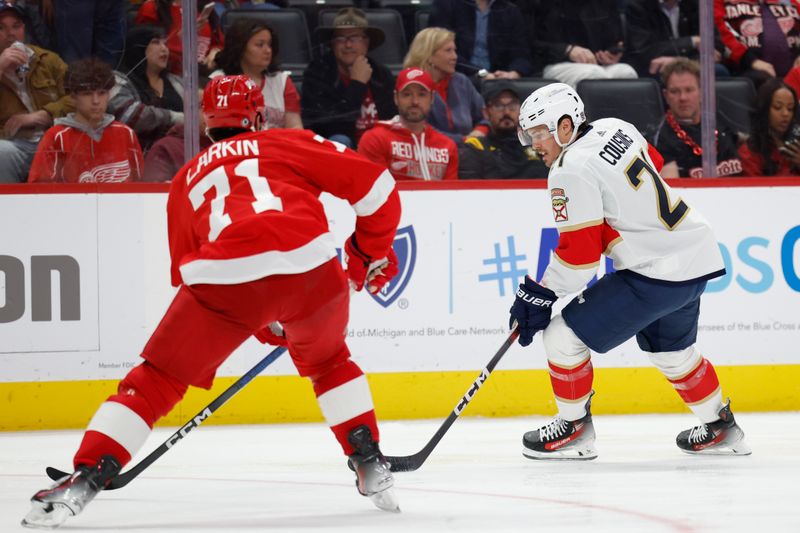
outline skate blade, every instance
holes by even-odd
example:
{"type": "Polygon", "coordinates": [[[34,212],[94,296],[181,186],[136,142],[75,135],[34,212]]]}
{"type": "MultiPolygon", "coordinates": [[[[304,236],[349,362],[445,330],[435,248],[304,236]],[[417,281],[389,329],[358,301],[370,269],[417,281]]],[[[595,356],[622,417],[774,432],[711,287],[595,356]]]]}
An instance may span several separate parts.
{"type": "Polygon", "coordinates": [[[697,451],[691,450],[682,450],[685,452],[692,455],[704,455],[727,456],[736,455],[745,456],[753,454],[751,448],[742,440],[734,443],[722,443],[716,446],[697,451]]]}
{"type": "Polygon", "coordinates": [[[35,500],[31,502],[33,507],[21,522],[21,525],[28,528],[51,530],[57,528],[66,521],[69,517],[74,516],[73,512],[64,504],[39,502],[35,500]]]}
{"type": "Polygon", "coordinates": [[[368,497],[377,508],[387,512],[400,513],[399,502],[394,492],[393,488],[389,488],[373,494],[368,497]]]}
{"type": "Polygon", "coordinates": [[[596,459],[598,455],[597,451],[591,447],[575,448],[550,452],[539,452],[523,447],[523,456],[530,459],[537,460],[552,460],[575,461],[586,461],[596,459]]]}

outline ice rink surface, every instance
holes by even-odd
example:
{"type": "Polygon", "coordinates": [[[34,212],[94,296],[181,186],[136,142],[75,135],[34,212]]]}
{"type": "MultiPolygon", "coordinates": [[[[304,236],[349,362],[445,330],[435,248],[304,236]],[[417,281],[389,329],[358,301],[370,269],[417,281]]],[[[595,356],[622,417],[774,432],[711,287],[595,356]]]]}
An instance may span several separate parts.
{"type": "MultiPolygon", "coordinates": [[[[458,420],[421,469],[395,476],[402,514],[381,513],[355,491],[352,476],[328,428],[320,424],[253,426],[204,426],[196,430],[125,488],[101,493],[82,514],[67,521],[62,531],[185,532],[217,533],[245,531],[411,533],[448,531],[619,532],[800,532],[800,413],[741,414],[736,414],[754,454],[748,457],[705,457],[685,455],[674,446],[674,435],[696,423],[693,415],[595,416],[599,459],[586,462],[548,462],[528,460],[521,455],[521,434],[549,420],[542,417],[458,420]]],[[[82,433],[77,431],[0,433],[0,532],[29,531],[18,524],[29,508],[28,497],[49,483],[43,471],[48,464],[66,469],[82,433]]],[[[442,420],[382,423],[382,449],[388,455],[408,455],[420,450],[439,426],[442,420]]],[[[169,436],[170,429],[157,429],[142,451],[147,453],[169,436]]]]}

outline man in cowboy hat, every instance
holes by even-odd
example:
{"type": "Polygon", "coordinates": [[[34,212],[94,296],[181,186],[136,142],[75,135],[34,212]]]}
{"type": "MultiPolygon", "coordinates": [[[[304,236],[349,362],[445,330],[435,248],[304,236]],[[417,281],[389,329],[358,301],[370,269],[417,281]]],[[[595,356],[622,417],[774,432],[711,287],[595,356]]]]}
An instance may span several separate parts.
{"type": "Polygon", "coordinates": [[[397,111],[393,99],[394,78],[388,68],[367,56],[368,52],[383,43],[385,36],[381,29],[370,26],[363,11],[355,8],[343,8],[337,13],[332,26],[322,26],[317,28],[320,43],[329,44],[329,50],[310,63],[304,72],[302,84],[302,117],[304,125],[320,134],[351,147],[356,146],[360,136],[378,120],[393,118],[397,111]]]}

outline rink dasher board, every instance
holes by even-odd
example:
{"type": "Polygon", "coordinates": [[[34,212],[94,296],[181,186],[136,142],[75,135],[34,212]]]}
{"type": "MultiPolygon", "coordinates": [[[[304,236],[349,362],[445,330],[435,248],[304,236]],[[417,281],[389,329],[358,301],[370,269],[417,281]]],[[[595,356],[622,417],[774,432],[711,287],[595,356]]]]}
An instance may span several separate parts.
{"type": "MultiPolygon", "coordinates": [[[[66,194],[0,194],[0,223],[6,230],[0,265],[0,429],[81,427],[120,377],[139,362],[138,354],[175,293],[169,282],[164,187],[120,187],[119,194],[70,188],[66,194]],[[67,400],[74,405],[55,416],[46,406],[62,406],[67,400]]],[[[555,241],[549,194],[542,184],[516,189],[402,190],[403,214],[395,247],[401,260],[401,274],[387,292],[376,299],[360,292],[352,298],[348,342],[355,359],[369,375],[379,414],[389,418],[437,417],[447,412],[505,338],[507,314],[519,276],[542,272],[555,241]]],[[[725,393],[737,397],[737,410],[800,409],[800,374],[798,292],[800,288],[800,220],[795,213],[800,195],[799,186],[679,187],[674,194],[702,212],[714,227],[729,274],[710,283],[701,308],[699,349],[717,365],[725,393]]],[[[667,412],[683,410],[682,403],[631,340],[606,354],[595,355],[597,412],[667,412]]],[[[503,416],[553,412],[542,342],[537,339],[529,349],[511,349],[466,415],[503,416]]],[[[213,420],[222,423],[320,420],[309,384],[297,376],[288,358],[282,358],[213,420]],[[264,398],[275,398],[265,414],[264,398]]],[[[268,349],[251,339],[221,367],[215,391],[249,369],[268,349]]],[[[335,241],[342,243],[353,230],[354,214],[345,202],[323,195],[335,241]]],[[[176,423],[207,401],[207,391],[195,391],[165,423],[176,423]]]]}

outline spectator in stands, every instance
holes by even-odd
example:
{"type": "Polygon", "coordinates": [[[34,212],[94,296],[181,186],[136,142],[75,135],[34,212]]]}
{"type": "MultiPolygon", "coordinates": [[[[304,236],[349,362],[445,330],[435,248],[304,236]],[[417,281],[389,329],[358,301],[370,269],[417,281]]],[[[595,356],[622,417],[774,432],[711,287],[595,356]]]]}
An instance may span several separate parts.
{"type": "Polygon", "coordinates": [[[539,0],[533,3],[531,18],[534,53],[538,56],[540,63],[544,65],[543,76],[575,86],[583,79],[638,78],[637,74],[633,67],[620,61],[625,50],[621,11],[617,0],[539,0]]]}
{"type": "MultiPolygon", "coordinates": [[[[161,27],[166,31],[167,46],[169,50],[169,68],[171,72],[178,75],[182,74],[182,11],[181,0],[145,0],[141,5],[135,19],[135,24],[153,24],[161,27]]],[[[223,38],[219,18],[212,7],[206,8],[209,4],[208,0],[197,0],[198,10],[197,26],[198,30],[197,49],[197,61],[207,68],[206,73],[211,69],[216,54],[221,49],[223,38]]]]}
{"type": "MultiPolygon", "coordinates": [[[[664,165],[660,173],[664,178],[682,177],[703,178],[701,138],[701,112],[700,65],[695,61],[685,58],[677,58],[662,69],[663,94],[668,108],[661,126],[654,140],[654,144],[664,159],[664,165]]],[[[743,167],[738,154],[738,134],[718,116],[717,123],[717,163],[716,172],[718,176],[740,175],[743,167]]]]}
{"type": "Polygon", "coordinates": [[[91,56],[99,57],[115,68],[118,64],[122,53],[127,24],[127,9],[130,4],[128,0],[40,0],[42,14],[48,24],[54,31],[57,43],[56,50],[65,62],[70,64],[79,59],[91,56]]]}
{"type": "Polygon", "coordinates": [[[41,0],[0,0],[0,4],[13,4],[17,6],[21,9],[26,28],[27,42],[34,45],[47,49],[55,51],[57,47],[56,37],[53,31],[43,17],[42,10],[41,0]]]}
{"type": "Polygon", "coordinates": [[[489,133],[484,137],[468,137],[459,148],[459,178],[464,179],[547,178],[548,169],[535,151],[529,146],[523,146],[518,140],[517,129],[521,100],[519,93],[512,83],[504,81],[489,85],[483,96],[486,103],[484,113],[489,123],[489,133]]]}
{"type": "Polygon", "coordinates": [[[358,146],[358,151],[372,161],[388,167],[393,176],[398,180],[441,180],[458,178],[458,152],[454,141],[435,130],[426,122],[434,97],[434,84],[430,74],[419,68],[407,68],[399,73],[393,97],[400,113],[391,120],[379,122],[362,136],[358,146]]]}
{"type": "Polygon", "coordinates": [[[237,9],[239,8],[250,9],[276,10],[290,6],[288,0],[231,0],[215,0],[215,10],[218,16],[222,16],[227,9],[237,9]]]}
{"type": "Polygon", "coordinates": [[[137,134],[144,151],[148,149],[156,139],[164,135],[172,126],[183,121],[183,84],[181,78],[169,72],[167,68],[169,54],[163,29],[155,26],[143,25],[134,28],[128,33],[123,61],[128,75],[119,72],[115,72],[116,84],[112,90],[109,111],[121,122],[132,128],[137,134]]]}
{"type": "Polygon", "coordinates": [[[763,83],[759,89],[756,105],[752,117],[752,134],[746,143],[740,147],[739,152],[743,166],[744,174],[748,176],[800,176],[800,126],[797,115],[798,100],[796,94],[792,88],[777,78],[773,78],[763,83]]]}
{"type": "Polygon", "coordinates": [[[754,81],[757,88],[767,80],[773,77],[783,78],[784,82],[796,91],[800,91],[800,0],[743,0],[735,3],[728,0],[715,0],[715,21],[724,43],[730,52],[727,60],[735,74],[747,77],[754,81]]]}
{"type": "MultiPolygon", "coordinates": [[[[143,180],[149,182],[170,182],[177,172],[185,163],[184,151],[185,133],[184,123],[179,123],[172,127],[165,136],[159,139],[151,146],[144,159],[144,169],[143,180]]],[[[205,114],[199,112],[199,126],[200,132],[199,141],[201,150],[208,148],[213,142],[206,134],[205,114]]],[[[201,87],[206,86],[201,77],[201,87]]]]}
{"type": "Polygon", "coordinates": [[[800,3],[796,0],[714,0],[715,23],[723,43],[730,52],[726,60],[734,75],[746,76],[753,80],[757,87],[772,77],[784,78],[793,67],[800,66],[800,3]]]}
{"type": "Polygon", "coordinates": [[[0,183],[19,183],[25,181],[38,144],[45,130],[51,126],[54,119],[63,116],[73,108],[69,98],[64,92],[64,77],[68,67],[56,53],[31,45],[25,45],[25,26],[22,8],[0,0],[0,183]]]}
{"type": "Polygon", "coordinates": [[[225,33],[225,48],[216,56],[216,64],[221,68],[210,76],[244,74],[248,76],[261,87],[265,103],[266,125],[270,128],[303,128],[300,111],[300,102],[298,93],[289,76],[289,72],[280,70],[278,63],[279,42],[277,34],[268,23],[253,18],[236,20],[225,33]]]}
{"type": "Polygon", "coordinates": [[[444,28],[428,27],[419,32],[415,37],[404,60],[404,68],[417,67],[427,71],[433,79],[435,88],[434,100],[428,120],[433,127],[446,134],[458,143],[466,136],[484,136],[488,129],[482,113],[484,105],[483,99],[469,78],[460,72],[456,72],[457,56],[454,33],[444,28]]]}
{"type": "MultiPolygon", "coordinates": [[[[625,10],[628,38],[626,57],[636,69],[640,77],[657,76],[663,67],[680,57],[699,60],[700,33],[699,28],[699,11],[698,0],[628,0],[625,10]]],[[[715,48],[715,68],[717,77],[730,76],[728,69],[720,63],[724,46],[716,33],[715,48]]]]}
{"type": "Polygon", "coordinates": [[[28,176],[28,182],[112,183],[140,181],[143,165],[141,149],[135,134],[130,128],[114,120],[114,116],[106,113],[110,90],[115,84],[113,71],[107,63],[96,58],[86,58],[71,64],[65,80],[65,89],[75,106],[75,111],[62,118],[56,119],[53,127],[49,128],[40,142],[28,176]]]}
{"type": "Polygon", "coordinates": [[[471,76],[483,69],[488,72],[483,79],[503,78],[516,79],[522,76],[530,76],[533,71],[523,18],[518,7],[509,0],[433,0],[431,13],[428,22],[429,26],[446,28],[455,32],[458,55],[457,70],[471,76]]]}
{"type": "Polygon", "coordinates": [[[364,12],[355,8],[345,8],[338,11],[331,27],[317,27],[320,42],[329,42],[331,50],[311,62],[303,73],[302,94],[302,119],[305,126],[326,137],[350,147],[355,147],[362,134],[374,125],[376,121],[389,119],[397,113],[393,98],[394,78],[388,68],[367,56],[368,52],[381,44],[385,38],[384,32],[379,28],[369,26],[364,12]]]}

